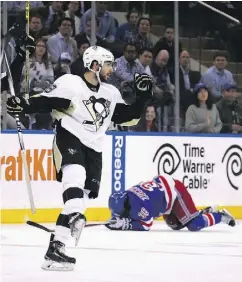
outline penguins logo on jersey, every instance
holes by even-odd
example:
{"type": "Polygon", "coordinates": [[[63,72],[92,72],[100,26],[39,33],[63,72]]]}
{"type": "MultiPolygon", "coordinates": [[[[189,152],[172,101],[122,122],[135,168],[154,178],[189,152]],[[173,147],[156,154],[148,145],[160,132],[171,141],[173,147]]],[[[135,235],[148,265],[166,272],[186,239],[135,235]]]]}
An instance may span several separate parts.
{"type": "Polygon", "coordinates": [[[110,112],[110,106],[111,102],[103,98],[97,98],[93,96],[92,96],[88,99],[90,100],[83,100],[83,102],[84,104],[91,116],[92,120],[84,120],[83,124],[92,125],[94,125],[96,128],[96,132],[102,126],[105,119],[106,118],[107,118],[110,112]]]}

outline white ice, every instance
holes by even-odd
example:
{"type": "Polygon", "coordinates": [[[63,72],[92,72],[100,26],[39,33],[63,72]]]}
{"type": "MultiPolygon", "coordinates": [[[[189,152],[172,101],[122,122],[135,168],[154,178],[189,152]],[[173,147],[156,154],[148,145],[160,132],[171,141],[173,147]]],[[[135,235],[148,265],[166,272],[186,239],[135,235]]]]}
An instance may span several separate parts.
{"type": "Polygon", "coordinates": [[[1,244],[1,282],[8,282],[126,282],[242,282],[242,227],[241,223],[234,228],[221,224],[196,233],[185,231],[174,232],[161,222],[156,222],[151,232],[131,232],[109,231],[103,226],[85,228],[81,236],[78,247],[74,249],[74,242],[70,240],[66,253],[77,258],[77,263],[74,272],[55,272],[45,271],[41,269],[49,238],[49,234],[44,231],[25,225],[2,225],[1,244]]]}

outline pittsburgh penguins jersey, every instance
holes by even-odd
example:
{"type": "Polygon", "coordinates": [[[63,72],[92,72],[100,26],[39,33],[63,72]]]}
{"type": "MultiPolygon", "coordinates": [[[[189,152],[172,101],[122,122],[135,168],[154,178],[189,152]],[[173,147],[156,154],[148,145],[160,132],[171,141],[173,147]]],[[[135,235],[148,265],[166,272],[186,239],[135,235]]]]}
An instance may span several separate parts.
{"type": "Polygon", "coordinates": [[[52,113],[54,119],[61,122],[61,126],[77,137],[84,145],[98,152],[102,152],[102,144],[105,133],[109,126],[117,103],[125,103],[123,100],[119,91],[116,87],[106,83],[102,83],[97,87],[87,86],[88,82],[78,76],[70,74],[66,74],[55,81],[55,83],[41,95],[50,98],[63,98],[69,100],[71,105],[66,109],[54,109],[52,113]]]}

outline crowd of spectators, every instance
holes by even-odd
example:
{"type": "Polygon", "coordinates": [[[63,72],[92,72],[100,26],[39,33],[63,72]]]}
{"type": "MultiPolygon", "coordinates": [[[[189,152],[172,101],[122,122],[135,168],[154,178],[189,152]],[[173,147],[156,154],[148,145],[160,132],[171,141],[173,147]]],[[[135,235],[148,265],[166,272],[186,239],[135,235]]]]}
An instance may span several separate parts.
{"type": "MultiPolygon", "coordinates": [[[[127,22],[123,24],[119,23],[108,9],[108,2],[97,2],[96,3],[96,29],[95,44],[111,50],[114,54],[117,65],[116,71],[112,74],[108,82],[116,86],[121,92],[126,103],[132,103],[136,97],[132,81],[134,73],[146,73],[153,77],[153,99],[147,103],[141,118],[136,125],[128,126],[120,126],[112,125],[112,129],[135,131],[174,131],[174,105],[176,101],[174,62],[174,29],[171,25],[166,26],[164,36],[159,39],[152,34],[152,23],[150,18],[142,16],[138,10],[132,9],[127,13],[127,22]]],[[[50,85],[59,77],[68,73],[80,76],[85,72],[82,58],[84,51],[91,45],[91,8],[85,9],[82,2],[75,1],[67,2],[57,1],[49,2],[48,6],[44,1],[31,2],[29,31],[31,36],[35,38],[35,50],[30,59],[29,65],[22,68],[22,77],[17,91],[18,95],[25,95],[27,87],[30,96],[41,92],[50,85]],[[29,70],[29,86],[26,86],[25,76],[27,66],[29,70]]],[[[222,52],[215,53],[213,65],[204,74],[190,70],[190,53],[183,48],[181,42],[179,46],[180,54],[179,62],[180,82],[180,118],[181,129],[186,132],[231,133],[242,133],[242,109],[237,100],[236,85],[232,73],[226,69],[229,54],[222,52]]],[[[51,129],[52,123],[51,115],[38,114],[21,120],[25,128],[46,130],[51,129]]],[[[14,10],[23,11],[25,7],[25,1],[16,2],[8,1],[8,11],[14,10]]],[[[11,40],[8,47],[8,56],[10,63],[15,59],[15,41],[11,40]]],[[[10,122],[7,128],[11,128],[10,122]]]]}

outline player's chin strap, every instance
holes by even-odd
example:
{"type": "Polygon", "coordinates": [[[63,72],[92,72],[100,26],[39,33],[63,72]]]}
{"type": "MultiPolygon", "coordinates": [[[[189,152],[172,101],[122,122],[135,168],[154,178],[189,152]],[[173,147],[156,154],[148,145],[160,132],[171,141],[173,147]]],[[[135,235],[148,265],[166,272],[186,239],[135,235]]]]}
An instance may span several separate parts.
{"type": "Polygon", "coordinates": [[[100,75],[101,68],[100,66],[98,71],[95,71],[91,69],[89,69],[90,71],[96,74],[99,84],[101,84],[100,75]]]}

